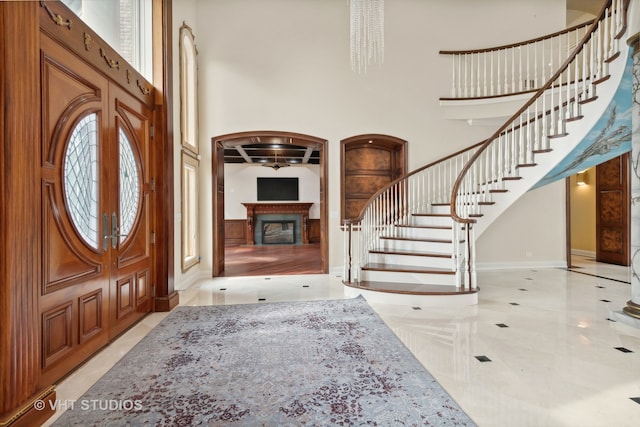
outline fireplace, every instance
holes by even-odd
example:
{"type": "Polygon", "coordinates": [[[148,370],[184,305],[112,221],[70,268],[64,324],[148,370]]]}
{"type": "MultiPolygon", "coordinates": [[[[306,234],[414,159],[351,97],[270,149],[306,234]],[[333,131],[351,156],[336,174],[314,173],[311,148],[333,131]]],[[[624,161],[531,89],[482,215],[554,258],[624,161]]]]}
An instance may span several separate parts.
{"type": "Polygon", "coordinates": [[[296,243],[296,237],[295,235],[296,225],[295,221],[281,220],[267,220],[262,222],[262,244],[292,244],[296,243]]]}
{"type": "MultiPolygon", "coordinates": [[[[264,230],[263,223],[287,223],[288,229],[275,232],[278,236],[269,236],[267,239],[267,244],[309,244],[309,228],[308,224],[309,220],[309,208],[314,203],[304,202],[284,202],[280,203],[242,203],[246,208],[247,212],[246,231],[246,245],[263,244],[264,230]],[[281,240],[286,235],[287,242],[273,242],[273,240],[281,240]],[[293,242],[288,239],[292,236],[293,242]]],[[[282,225],[278,224],[269,230],[277,230],[282,225]]]]}

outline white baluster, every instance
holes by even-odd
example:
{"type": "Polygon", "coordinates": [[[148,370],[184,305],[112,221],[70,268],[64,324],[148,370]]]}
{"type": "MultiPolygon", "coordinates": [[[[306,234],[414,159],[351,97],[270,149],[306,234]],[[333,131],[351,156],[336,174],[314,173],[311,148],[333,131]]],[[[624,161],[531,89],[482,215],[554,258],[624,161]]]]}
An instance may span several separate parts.
{"type": "Polygon", "coordinates": [[[488,89],[487,82],[488,78],[487,69],[487,59],[489,55],[489,52],[484,52],[482,53],[483,57],[483,95],[486,96],[488,95],[488,89]]]}
{"type": "Polygon", "coordinates": [[[463,79],[464,85],[464,97],[467,98],[468,96],[468,89],[467,70],[467,58],[468,54],[465,53],[464,56],[464,75],[463,79]]]}
{"type": "Polygon", "coordinates": [[[504,89],[503,93],[507,94],[508,92],[509,94],[508,83],[509,79],[508,78],[508,59],[507,57],[508,51],[505,47],[504,52],[504,56],[505,54],[504,61],[504,89]]]}
{"type": "Polygon", "coordinates": [[[514,48],[510,48],[511,56],[511,88],[510,93],[516,93],[515,74],[516,74],[515,69],[515,62],[516,52],[514,48]]]}
{"type": "Polygon", "coordinates": [[[489,52],[490,64],[490,95],[495,95],[494,74],[494,67],[493,65],[495,52],[491,51],[493,52],[489,52]]]}
{"type": "Polygon", "coordinates": [[[456,84],[456,58],[459,56],[455,54],[453,55],[452,56],[452,85],[451,94],[452,98],[456,98],[457,97],[456,84]]]}
{"type": "Polygon", "coordinates": [[[476,96],[479,96],[478,97],[482,95],[481,88],[483,78],[486,82],[486,76],[483,77],[481,74],[481,57],[482,53],[477,53],[477,59],[476,63],[477,69],[476,77],[477,79],[476,96]]]}
{"type": "Polygon", "coordinates": [[[519,55],[519,68],[518,66],[519,72],[518,78],[519,86],[519,91],[522,92],[523,90],[524,78],[523,73],[523,69],[522,46],[518,46],[517,48],[519,55]]]}

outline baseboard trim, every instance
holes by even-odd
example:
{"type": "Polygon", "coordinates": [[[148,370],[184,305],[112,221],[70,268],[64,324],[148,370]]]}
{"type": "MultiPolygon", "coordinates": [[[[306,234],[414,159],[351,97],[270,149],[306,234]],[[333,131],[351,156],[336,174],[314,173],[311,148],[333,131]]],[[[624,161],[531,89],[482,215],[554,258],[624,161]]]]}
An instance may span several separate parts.
{"type": "Polygon", "coordinates": [[[19,409],[9,414],[5,420],[0,415],[0,427],[28,427],[42,425],[48,419],[54,415],[57,407],[55,386],[52,386],[44,391],[34,396],[30,399],[19,409]]]}
{"type": "Polygon", "coordinates": [[[485,262],[476,264],[476,271],[504,270],[533,269],[560,268],[567,268],[567,263],[563,260],[550,260],[548,261],[520,262],[506,263],[497,263],[485,262]]]}
{"type": "Polygon", "coordinates": [[[595,251],[591,251],[578,249],[571,249],[571,254],[581,256],[594,258],[596,257],[596,253],[595,251]]]}

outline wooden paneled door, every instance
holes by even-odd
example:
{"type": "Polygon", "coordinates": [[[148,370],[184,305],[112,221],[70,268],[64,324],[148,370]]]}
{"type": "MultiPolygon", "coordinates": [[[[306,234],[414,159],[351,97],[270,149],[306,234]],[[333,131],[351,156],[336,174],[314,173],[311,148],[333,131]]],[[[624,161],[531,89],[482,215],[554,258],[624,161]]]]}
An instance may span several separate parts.
{"type": "Polygon", "coordinates": [[[150,162],[150,135],[152,110],[42,33],[41,42],[42,134],[42,280],[40,302],[43,383],[50,384],[63,376],[110,340],[151,310],[151,285],[152,281],[150,197],[151,191],[150,162]]]}
{"type": "Polygon", "coordinates": [[[630,265],[630,243],[629,236],[630,232],[629,173],[629,153],[620,156],[596,166],[596,261],[626,266],[630,265]]]}
{"type": "Polygon", "coordinates": [[[407,172],[407,162],[406,141],[386,135],[369,134],[352,137],[341,141],[341,220],[357,218],[361,211],[368,201],[376,192],[407,172]]]}

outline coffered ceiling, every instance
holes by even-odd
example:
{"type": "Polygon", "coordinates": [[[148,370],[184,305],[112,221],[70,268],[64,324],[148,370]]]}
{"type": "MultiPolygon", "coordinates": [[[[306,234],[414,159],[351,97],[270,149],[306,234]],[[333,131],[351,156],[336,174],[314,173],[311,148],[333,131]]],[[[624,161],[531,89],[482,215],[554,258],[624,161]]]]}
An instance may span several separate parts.
{"type": "Polygon", "coordinates": [[[254,137],[239,138],[221,141],[224,147],[224,163],[240,163],[262,165],[268,164],[277,168],[281,165],[287,165],[291,166],[309,164],[314,164],[316,165],[320,163],[320,156],[319,147],[294,137],[272,136],[252,136],[254,137]]]}

